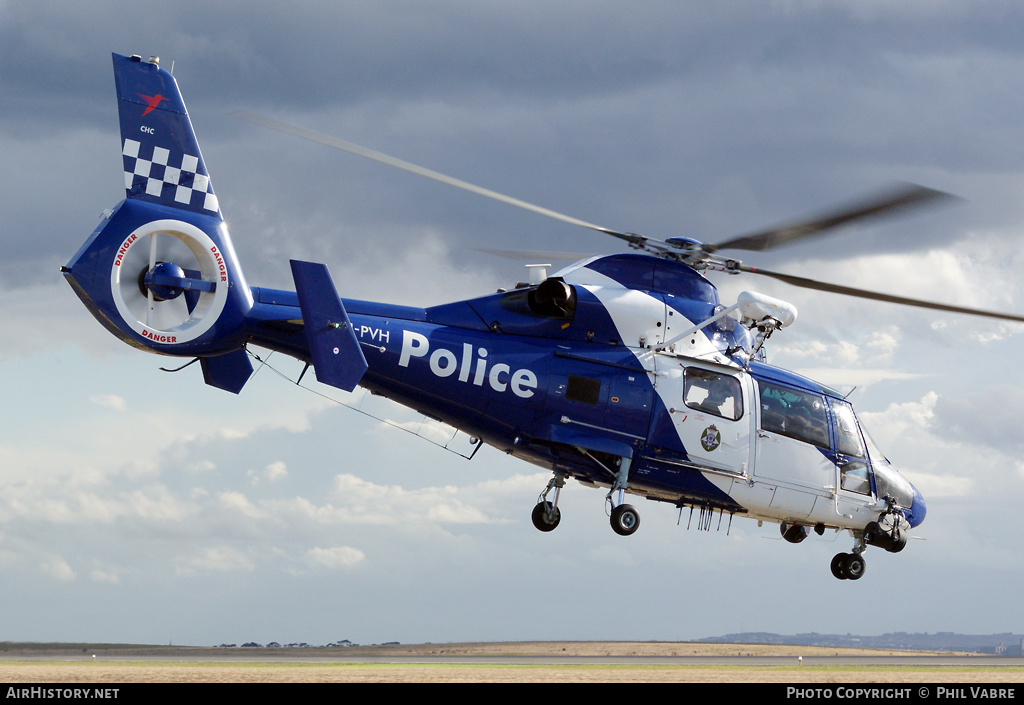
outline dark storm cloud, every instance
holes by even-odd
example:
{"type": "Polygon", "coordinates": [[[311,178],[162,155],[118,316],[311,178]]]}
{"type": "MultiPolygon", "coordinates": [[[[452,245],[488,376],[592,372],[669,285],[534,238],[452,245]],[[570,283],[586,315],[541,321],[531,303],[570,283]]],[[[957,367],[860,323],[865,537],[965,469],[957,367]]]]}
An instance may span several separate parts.
{"type": "Polygon", "coordinates": [[[145,6],[120,1],[87,8],[73,3],[49,3],[50,11],[42,14],[26,3],[6,6],[0,25],[0,78],[11,103],[29,109],[33,94],[51,95],[58,90],[66,97],[89,101],[106,77],[69,79],[69,67],[106,60],[106,52],[159,54],[190,74],[192,96],[262,105],[323,107],[389,93],[407,99],[430,94],[453,95],[484,89],[563,96],[602,92],[655,79],[707,55],[703,47],[692,45],[664,27],[637,16],[631,20],[616,6],[541,6],[525,11],[522,6],[455,2],[425,3],[295,3],[286,7],[276,3],[182,2],[169,6],[145,6]]]}
{"type": "MultiPolygon", "coordinates": [[[[442,188],[335,155],[327,156],[225,117],[236,107],[269,112],[603,225],[658,236],[686,235],[713,242],[798,217],[900,180],[917,180],[938,188],[973,191],[972,175],[1015,171],[1024,159],[1017,115],[1024,113],[1020,46],[1013,39],[1022,12],[1004,4],[919,6],[714,3],[645,3],[641,10],[616,3],[495,4],[452,2],[339,3],[181,2],[171,6],[116,2],[93,5],[10,3],[0,11],[0,135],[50,151],[16,175],[28,195],[11,204],[0,242],[10,242],[35,229],[53,191],[81,197],[48,225],[58,234],[92,228],[94,213],[118,197],[116,165],[104,191],[95,184],[117,160],[68,156],[77,146],[73,131],[92,128],[117,140],[109,52],[155,54],[174,66],[229,219],[296,238],[322,233],[330,211],[350,230],[432,228],[459,245],[566,250],[607,247],[592,236],[465,196],[441,195],[442,188]],[[87,186],[79,174],[54,174],[53,163],[96,165],[87,186]],[[239,143],[228,164],[217,150],[239,143]]],[[[906,250],[950,242],[967,224],[1004,224],[1006,216],[983,205],[876,229],[848,231],[828,240],[757,260],[766,267],[802,256],[843,257],[853,252],[906,250]]],[[[37,247],[15,246],[0,270],[4,282],[29,282],[44,270],[37,247]]]]}
{"type": "Polygon", "coordinates": [[[451,97],[491,90],[559,100],[588,95],[609,95],[680,77],[716,82],[743,68],[756,73],[776,71],[806,76],[807,66],[842,68],[838,83],[861,83],[866,72],[875,74],[873,83],[888,83],[894,58],[974,51],[1020,55],[1009,20],[1016,11],[935,12],[901,17],[899,12],[862,16],[841,6],[788,10],[786,3],[757,7],[744,3],[645,3],[643,11],[626,10],[621,3],[503,4],[447,1],[443,2],[342,3],[178,2],[171,6],[116,2],[84,7],[75,3],[51,2],[47,13],[36,12],[34,4],[9,3],[0,16],[0,75],[7,94],[27,99],[35,92],[90,100],[108,77],[68,78],[75,65],[107,60],[106,52],[159,54],[188,72],[193,97],[243,102],[250,105],[322,108],[389,94],[407,100],[426,95],[451,97]]]}

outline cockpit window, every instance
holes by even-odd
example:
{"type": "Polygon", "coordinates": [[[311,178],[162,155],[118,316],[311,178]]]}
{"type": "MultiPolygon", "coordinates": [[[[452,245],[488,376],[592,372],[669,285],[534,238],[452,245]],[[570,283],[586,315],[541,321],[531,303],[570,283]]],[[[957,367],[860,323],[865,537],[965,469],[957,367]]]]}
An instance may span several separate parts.
{"type": "Polygon", "coordinates": [[[871,488],[867,465],[861,461],[851,461],[841,466],[841,487],[845,490],[867,495],[871,493],[871,488]]]}
{"type": "Polygon", "coordinates": [[[853,409],[850,405],[844,402],[830,398],[829,401],[836,423],[838,445],[837,450],[840,454],[860,458],[865,458],[865,450],[853,409]]]}
{"type": "Polygon", "coordinates": [[[743,414],[743,405],[740,382],[732,376],[694,367],[689,367],[684,370],[684,401],[687,407],[706,412],[731,420],[739,420],[743,414]]]}
{"type": "Polygon", "coordinates": [[[862,428],[867,447],[868,456],[872,464],[876,466],[882,464],[889,464],[888,460],[882,453],[866,428],[862,428]]]}
{"type": "Polygon", "coordinates": [[[761,414],[760,426],[762,430],[781,434],[826,449],[830,448],[829,430],[824,401],[820,396],[776,385],[772,383],[758,380],[760,394],[761,414]]]}

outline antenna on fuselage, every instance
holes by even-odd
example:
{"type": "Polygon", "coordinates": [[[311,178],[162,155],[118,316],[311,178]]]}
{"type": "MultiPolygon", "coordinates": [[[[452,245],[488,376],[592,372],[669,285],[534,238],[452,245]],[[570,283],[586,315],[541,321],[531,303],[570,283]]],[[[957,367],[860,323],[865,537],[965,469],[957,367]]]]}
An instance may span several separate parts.
{"type": "Polygon", "coordinates": [[[531,286],[536,286],[544,282],[547,278],[547,269],[552,266],[550,263],[544,263],[542,264],[528,264],[524,265],[529,271],[529,275],[528,282],[517,282],[516,289],[531,286]]]}

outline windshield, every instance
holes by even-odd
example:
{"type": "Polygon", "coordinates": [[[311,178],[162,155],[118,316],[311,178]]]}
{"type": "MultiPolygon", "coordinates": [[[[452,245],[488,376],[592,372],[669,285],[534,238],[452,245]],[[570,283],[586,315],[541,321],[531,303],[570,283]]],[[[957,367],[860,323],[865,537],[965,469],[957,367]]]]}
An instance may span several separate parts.
{"type": "Polygon", "coordinates": [[[861,424],[860,426],[874,475],[877,498],[883,498],[889,496],[895,499],[899,506],[909,508],[913,505],[915,494],[914,486],[895,469],[881,451],[865,427],[861,424]]]}
{"type": "Polygon", "coordinates": [[[863,434],[867,445],[868,454],[869,458],[873,464],[889,464],[889,462],[872,438],[866,428],[862,427],[863,434]]]}
{"type": "Polygon", "coordinates": [[[878,498],[889,496],[894,498],[901,507],[909,508],[913,505],[915,494],[914,489],[910,482],[905,478],[889,464],[886,462],[882,464],[873,464],[877,493],[878,498]]]}
{"type": "Polygon", "coordinates": [[[860,458],[865,458],[864,446],[853,409],[849,404],[829,397],[829,402],[836,422],[837,450],[840,454],[860,458]]]}

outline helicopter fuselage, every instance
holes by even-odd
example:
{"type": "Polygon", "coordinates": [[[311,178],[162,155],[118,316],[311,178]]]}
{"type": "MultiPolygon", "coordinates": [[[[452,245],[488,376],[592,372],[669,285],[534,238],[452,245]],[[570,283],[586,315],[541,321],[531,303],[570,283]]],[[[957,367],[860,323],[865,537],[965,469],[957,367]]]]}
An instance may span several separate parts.
{"type": "MultiPolygon", "coordinates": [[[[747,330],[731,319],[693,333],[666,350],[658,348],[676,332],[693,326],[683,311],[696,308],[705,319],[719,306],[714,288],[698,272],[678,263],[656,261],[642,255],[616,255],[578,264],[551,279],[566,285],[571,304],[561,308],[536,304],[537,286],[426,309],[341,299],[368,365],[359,385],[452,426],[502,451],[591,486],[616,487],[622,463],[628,463],[624,492],[682,506],[698,507],[794,526],[862,530],[885,509],[876,476],[886,475],[885,490],[900,489],[899,503],[911,527],[924,520],[923,498],[900,476],[863,436],[851,406],[838,393],[801,376],[751,359],[747,330]],[[607,275],[647,277],[656,262],[664,279],[685,282],[711,300],[695,301],[670,292],[633,289],[607,275]]],[[[262,322],[247,334],[250,341],[312,362],[302,327],[294,322],[289,333],[267,321],[302,321],[296,293],[254,289],[254,317],[262,322]]]]}
{"type": "MultiPolygon", "coordinates": [[[[319,381],[350,392],[357,384],[467,433],[478,441],[553,472],[534,509],[533,525],[546,532],[559,523],[558,495],[568,479],[606,489],[613,530],[630,535],[639,525],[639,512],[622,500],[628,494],[700,510],[703,517],[727,513],[780,523],[785,540],[798,543],[811,531],[850,530],[856,542],[852,553],[840,553],[832,561],[832,574],[845,580],[862,577],[867,544],[898,552],[926,513],[923,498],[888,462],[861,427],[849,403],[837,392],[764,362],[763,343],[772,332],[796,320],[792,305],[747,291],[726,308],[700,270],[717,267],[730,272],[755,272],[807,287],[873,298],[872,293],[759,270],[714,254],[725,247],[761,249],[912,202],[932,200],[937,192],[917,187],[816,221],[709,246],[682,237],[664,241],[608,230],[390,159],[387,163],[622,239],[643,253],[594,257],[577,263],[538,283],[439,306],[418,308],[340,298],[326,265],[291,261],[295,291],[250,287],[243,274],[176,83],[155,58],[112,56],[119,107],[125,200],[109,212],[62,272],[97,321],[125,343],[158,354],[199,358],[206,384],[238,394],[251,376],[250,344],[278,351],[312,365],[319,381]]],[[[1000,315],[888,296],[884,300],[984,315],[1000,315]]]]}

